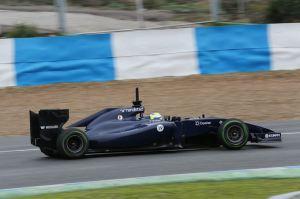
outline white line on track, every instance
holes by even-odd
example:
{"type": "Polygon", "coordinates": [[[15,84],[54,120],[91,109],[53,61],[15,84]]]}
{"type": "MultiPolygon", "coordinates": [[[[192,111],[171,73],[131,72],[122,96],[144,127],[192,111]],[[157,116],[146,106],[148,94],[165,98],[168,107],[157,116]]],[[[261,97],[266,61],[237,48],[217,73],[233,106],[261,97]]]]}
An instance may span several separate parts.
{"type": "Polygon", "coordinates": [[[14,150],[0,151],[0,153],[6,153],[19,152],[35,151],[40,150],[38,149],[21,149],[19,150],[14,150]]]}
{"type": "Polygon", "coordinates": [[[291,135],[300,134],[300,132],[288,132],[284,133],[281,134],[285,135],[291,135]]]}

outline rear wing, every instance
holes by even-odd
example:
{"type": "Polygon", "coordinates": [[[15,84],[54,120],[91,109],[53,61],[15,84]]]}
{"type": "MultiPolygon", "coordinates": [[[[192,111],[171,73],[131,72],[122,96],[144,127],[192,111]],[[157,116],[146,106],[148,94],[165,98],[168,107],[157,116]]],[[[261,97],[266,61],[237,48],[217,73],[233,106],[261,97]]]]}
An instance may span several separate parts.
{"type": "Polygon", "coordinates": [[[41,134],[43,134],[43,139],[47,141],[47,138],[50,139],[54,136],[52,135],[57,135],[60,131],[65,123],[69,120],[69,110],[67,109],[58,109],[54,110],[40,110],[39,113],[34,113],[33,111],[29,111],[30,117],[30,130],[31,144],[37,146],[38,146],[41,139],[41,134]]]}

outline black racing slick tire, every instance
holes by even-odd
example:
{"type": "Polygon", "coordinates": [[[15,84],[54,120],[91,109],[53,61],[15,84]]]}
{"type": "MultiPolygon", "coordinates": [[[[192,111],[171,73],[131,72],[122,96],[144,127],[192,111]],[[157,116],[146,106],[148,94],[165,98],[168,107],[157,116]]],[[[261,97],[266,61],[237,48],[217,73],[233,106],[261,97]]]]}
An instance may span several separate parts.
{"type": "Polygon", "coordinates": [[[248,141],[249,136],[249,132],[248,128],[246,124],[240,120],[236,119],[228,119],[221,124],[218,131],[218,135],[219,139],[223,146],[224,147],[228,149],[235,150],[240,149],[245,146],[248,141]]]}
{"type": "Polygon", "coordinates": [[[81,158],[86,152],[89,146],[89,142],[86,133],[79,129],[75,128],[67,128],[69,129],[64,129],[60,135],[58,136],[57,143],[57,148],[59,153],[63,158],[74,159],[81,158]]]}

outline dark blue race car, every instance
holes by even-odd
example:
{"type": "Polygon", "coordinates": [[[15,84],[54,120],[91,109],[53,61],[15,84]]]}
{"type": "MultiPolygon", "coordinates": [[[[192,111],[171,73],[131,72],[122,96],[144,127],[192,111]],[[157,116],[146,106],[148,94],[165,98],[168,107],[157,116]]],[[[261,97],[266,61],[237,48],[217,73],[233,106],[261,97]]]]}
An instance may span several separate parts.
{"type": "Polygon", "coordinates": [[[238,119],[226,119],[222,118],[201,116],[196,118],[183,118],[176,116],[166,116],[162,117],[159,113],[154,113],[147,116],[144,115],[144,108],[139,98],[138,87],[136,90],[136,99],[133,103],[133,107],[123,108],[108,108],[100,111],[65,128],[62,128],[69,118],[69,109],[47,110],[40,110],[38,114],[30,111],[30,120],[31,142],[33,145],[38,146],[43,153],[51,157],[74,158],[79,158],[87,154],[95,153],[114,152],[134,151],[179,149],[186,148],[213,147],[223,146],[228,149],[241,149],[248,142],[277,142],[281,141],[281,133],[275,132],[266,128],[244,122],[238,119]]]}

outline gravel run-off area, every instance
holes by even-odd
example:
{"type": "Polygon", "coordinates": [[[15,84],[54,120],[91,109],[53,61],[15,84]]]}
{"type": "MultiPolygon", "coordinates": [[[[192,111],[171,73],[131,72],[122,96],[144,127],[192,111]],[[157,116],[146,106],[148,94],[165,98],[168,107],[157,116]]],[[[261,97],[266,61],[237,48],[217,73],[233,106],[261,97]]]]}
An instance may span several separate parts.
{"type": "Polygon", "coordinates": [[[248,121],[270,121],[300,119],[300,70],[295,71],[281,71],[254,73],[226,74],[227,75],[195,75],[184,77],[171,77],[135,80],[127,80],[96,83],[73,83],[59,84],[31,87],[12,87],[0,89],[0,135],[29,134],[29,110],[37,111],[41,109],[70,108],[70,122],[73,122],[106,107],[131,106],[131,102],[134,97],[134,87],[140,87],[140,94],[146,108],[146,113],[153,112],[159,112],[165,115],[194,116],[199,116],[204,113],[208,116],[232,117],[242,119],[248,121]]]}

